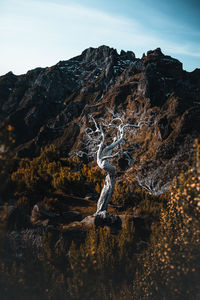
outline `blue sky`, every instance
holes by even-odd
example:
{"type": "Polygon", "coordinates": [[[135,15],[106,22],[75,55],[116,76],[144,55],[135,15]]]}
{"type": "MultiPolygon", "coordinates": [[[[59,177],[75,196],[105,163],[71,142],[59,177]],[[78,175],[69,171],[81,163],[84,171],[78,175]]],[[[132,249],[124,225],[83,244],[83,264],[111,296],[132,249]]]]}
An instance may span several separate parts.
{"type": "Polygon", "coordinates": [[[0,0],[0,75],[12,71],[16,74],[20,74],[25,73],[29,70],[39,66],[44,67],[54,65],[60,60],[66,60],[81,53],[85,48],[92,47],[97,47],[104,44],[116,48],[119,52],[121,49],[134,51],[137,57],[141,57],[143,53],[149,50],[161,47],[163,53],[173,56],[183,62],[183,66],[187,71],[191,71],[196,68],[200,68],[200,0],[170,0],[166,1],[154,0],[82,0],[0,0]]]}

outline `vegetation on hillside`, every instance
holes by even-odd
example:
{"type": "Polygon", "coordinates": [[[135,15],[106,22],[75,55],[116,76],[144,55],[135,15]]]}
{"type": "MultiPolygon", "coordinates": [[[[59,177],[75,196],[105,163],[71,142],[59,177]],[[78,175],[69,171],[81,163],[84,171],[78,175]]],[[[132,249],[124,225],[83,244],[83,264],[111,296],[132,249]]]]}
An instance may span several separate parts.
{"type": "Polygon", "coordinates": [[[194,161],[193,166],[189,168],[187,172],[179,174],[181,175],[174,179],[174,183],[171,188],[169,200],[166,209],[161,212],[160,230],[152,234],[151,243],[147,251],[143,254],[139,260],[133,291],[136,299],[200,299],[200,285],[199,281],[200,275],[200,255],[199,251],[200,243],[200,161],[199,157],[200,151],[200,145],[196,141],[194,152],[194,161]]]}
{"type": "MultiPolygon", "coordinates": [[[[130,185],[122,180],[117,183],[112,202],[126,211],[127,215],[126,225],[116,233],[105,227],[94,227],[87,234],[86,238],[82,241],[76,239],[72,242],[65,239],[64,235],[53,229],[42,234],[42,247],[38,249],[26,244],[23,248],[19,248],[16,241],[7,237],[11,234],[3,221],[6,217],[7,209],[10,204],[17,206],[22,216],[30,213],[33,205],[39,202],[48,210],[53,211],[63,210],[62,196],[72,194],[82,198],[92,193],[93,198],[97,197],[103,184],[104,175],[99,169],[76,158],[63,158],[54,146],[44,147],[39,156],[32,159],[22,158],[15,158],[11,151],[1,152],[0,162],[5,162],[4,167],[0,171],[1,182],[10,182],[1,191],[1,201],[5,206],[0,225],[0,294],[2,300],[29,299],[35,300],[96,299],[182,299],[200,299],[199,269],[200,223],[199,217],[200,207],[200,146],[197,141],[194,148],[194,162],[187,172],[181,173],[174,181],[167,196],[156,197],[130,185]],[[128,215],[135,205],[146,222],[147,235],[145,240],[136,231],[136,224],[128,219],[128,215]]],[[[22,232],[25,236],[40,229],[28,227],[22,232]]]]}

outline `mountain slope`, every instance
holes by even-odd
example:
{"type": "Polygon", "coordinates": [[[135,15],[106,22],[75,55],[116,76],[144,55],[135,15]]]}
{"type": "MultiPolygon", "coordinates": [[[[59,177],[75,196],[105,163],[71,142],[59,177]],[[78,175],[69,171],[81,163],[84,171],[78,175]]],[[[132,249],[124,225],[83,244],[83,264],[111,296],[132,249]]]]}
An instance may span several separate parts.
{"type": "Polygon", "coordinates": [[[118,54],[115,49],[104,46],[97,48],[87,48],[81,55],[66,61],[61,61],[57,64],[49,68],[39,68],[29,71],[26,75],[15,76],[12,72],[0,77],[0,121],[8,119],[10,124],[15,127],[16,141],[15,149],[19,156],[32,156],[39,152],[40,147],[53,142],[65,155],[84,149],[84,132],[88,124],[88,115],[92,113],[97,118],[108,118],[108,108],[125,113],[127,120],[134,123],[144,120],[151,122],[152,126],[143,126],[131,139],[136,146],[136,150],[128,149],[132,156],[134,163],[125,176],[132,178],[137,178],[138,182],[151,191],[157,191],[175,175],[178,169],[184,168],[191,157],[191,148],[195,137],[199,137],[200,119],[200,68],[190,73],[183,70],[180,62],[172,57],[164,55],[159,48],[149,52],[140,59],[135,58],[134,52],[129,51],[118,54]]]}

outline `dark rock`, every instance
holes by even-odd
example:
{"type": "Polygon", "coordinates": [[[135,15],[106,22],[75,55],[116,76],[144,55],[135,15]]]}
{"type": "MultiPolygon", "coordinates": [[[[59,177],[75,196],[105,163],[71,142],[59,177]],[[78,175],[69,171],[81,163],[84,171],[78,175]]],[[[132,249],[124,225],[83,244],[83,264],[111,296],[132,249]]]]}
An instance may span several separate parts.
{"type": "Polygon", "coordinates": [[[120,215],[112,216],[108,215],[104,216],[99,215],[95,216],[88,216],[84,218],[81,222],[73,222],[69,224],[65,227],[65,231],[68,232],[78,232],[76,231],[86,232],[95,226],[96,227],[109,227],[112,233],[116,233],[125,226],[126,226],[127,222],[132,222],[134,223],[135,231],[136,236],[143,239],[144,241],[148,234],[146,227],[145,221],[142,217],[138,217],[133,215],[126,215],[122,214],[120,215]]]}
{"type": "Polygon", "coordinates": [[[53,224],[65,223],[66,224],[71,223],[76,221],[80,221],[82,220],[82,216],[80,212],[76,211],[70,211],[59,213],[47,210],[46,210],[38,205],[36,203],[33,208],[31,214],[31,220],[34,225],[49,226],[53,224]]]}
{"type": "Polygon", "coordinates": [[[160,57],[164,57],[164,55],[161,50],[160,48],[156,48],[155,50],[151,50],[147,51],[147,57],[151,58],[160,57]]]}
{"type": "MultiPolygon", "coordinates": [[[[144,127],[129,141],[138,144],[138,149],[129,151],[133,161],[137,161],[133,167],[133,179],[136,170],[150,166],[155,168],[155,161],[159,160],[159,164],[163,164],[163,168],[157,167],[163,170],[163,174],[158,173],[158,178],[163,177],[163,183],[176,175],[170,165],[175,162],[185,167],[189,162],[192,156],[192,145],[195,137],[199,137],[200,115],[200,68],[190,72],[183,71],[181,62],[169,56],[163,54],[160,48],[149,51],[141,59],[135,58],[134,52],[122,50],[119,55],[115,49],[103,45],[98,48],[87,48],[82,54],[67,61],[61,61],[51,68],[38,68],[30,71],[26,74],[17,76],[10,72],[0,78],[0,130],[2,121],[6,118],[15,129],[15,153],[19,156],[33,157],[39,153],[41,146],[53,143],[65,154],[77,152],[83,149],[85,128],[89,126],[88,121],[88,114],[94,114],[97,118],[107,118],[108,111],[105,107],[125,113],[127,122],[137,123],[144,118],[156,126],[149,126],[148,130],[144,127]],[[182,149],[188,149],[184,154],[182,149]]],[[[118,163],[125,169],[126,167],[122,160],[118,163]]]]}
{"type": "Polygon", "coordinates": [[[36,204],[33,208],[31,214],[31,220],[34,225],[40,225],[45,227],[51,223],[53,222],[55,223],[59,222],[61,218],[59,213],[58,213],[51,211],[45,210],[45,209],[40,207],[40,206],[36,204]]]}
{"type": "Polygon", "coordinates": [[[106,217],[104,216],[98,215],[96,216],[88,216],[81,221],[81,223],[84,227],[88,228],[92,228],[94,226],[99,227],[99,226],[103,227],[106,226],[111,228],[111,230],[117,230],[121,229],[122,225],[122,222],[119,216],[113,216],[107,215],[106,217]]]}

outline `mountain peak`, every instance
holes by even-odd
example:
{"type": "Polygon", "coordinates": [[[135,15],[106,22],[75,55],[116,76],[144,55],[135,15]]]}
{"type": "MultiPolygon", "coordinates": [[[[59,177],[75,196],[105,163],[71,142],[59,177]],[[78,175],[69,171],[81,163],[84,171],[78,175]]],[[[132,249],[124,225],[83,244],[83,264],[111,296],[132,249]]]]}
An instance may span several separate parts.
{"type": "Polygon", "coordinates": [[[146,120],[156,124],[146,131],[141,129],[141,136],[135,137],[133,142],[138,143],[141,151],[132,154],[138,162],[140,168],[138,156],[141,156],[141,161],[146,158],[154,160],[160,157],[165,160],[170,169],[170,160],[172,156],[184,149],[188,144],[186,137],[190,137],[199,131],[199,123],[200,75],[199,70],[189,73],[182,70],[182,64],[176,59],[163,54],[160,48],[148,51],[141,59],[135,58],[135,54],[131,51],[122,50],[119,54],[116,49],[103,45],[97,48],[91,47],[83,51],[80,55],[65,61],[61,61],[52,67],[48,68],[38,68],[20,76],[14,76],[12,72],[0,77],[0,120],[8,118],[11,125],[15,128],[16,138],[16,152],[19,156],[34,155],[42,146],[53,143],[63,152],[67,153],[82,149],[83,136],[88,120],[88,115],[92,113],[98,118],[107,118],[108,107],[115,111],[119,111],[128,117],[132,123],[138,123],[142,120],[146,120]]]}
{"type": "Polygon", "coordinates": [[[121,50],[120,54],[118,54],[117,50],[108,46],[104,45],[102,45],[97,48],[90,47],[84,50],[80,56],[78,56],[82,58],[84,62],[88,62],[95,61],[98,63],[99,62],[113,60],[118,59],[116,58],[128,59],[132,61],[136,60],[135,59],[135,54],[131,51],[127,51],[121,50]]]}
{"type": "Polygon", "coordinates": [[[161,48],[156,48],[155,50],[151,50],[147,51],[147,57],[164,57],[164,55],[161,50],[161,48]]]}
{"type": "Polygon", "coordinates": [[[83,51],[80,57],[82,58],[83,62],[90,62],[90,63],[95,61],[97,64],[107,60],[112,57],[114,57],[118,56],[116,49],[108,47],[108,46],[103,45],[97,48],[94,48],[90,47],[83,51]]]}

